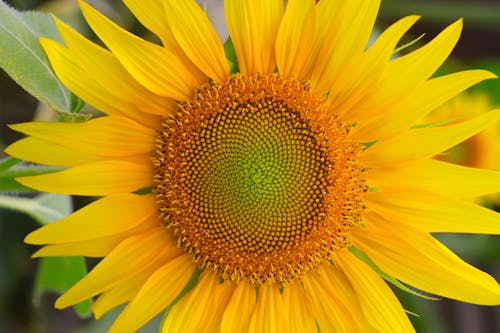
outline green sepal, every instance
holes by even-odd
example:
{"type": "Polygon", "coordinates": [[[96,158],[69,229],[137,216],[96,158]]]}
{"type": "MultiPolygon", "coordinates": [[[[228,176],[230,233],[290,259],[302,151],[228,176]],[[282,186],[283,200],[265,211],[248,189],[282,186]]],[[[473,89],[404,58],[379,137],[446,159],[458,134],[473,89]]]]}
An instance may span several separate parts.
{"type": "Polygon", "coordinates": [[[147,188],[143,188],[134,192],[136,194],[142,195],[149,194],[153,193],[153,188],[151,187],[145,187],[147,188]]]}
{"type": "Polygon", "coordinates": [[[360,144],[362,145],[364,150],[368,149],[370,147],[375,144],[380,140],[377,139],[369,142],[364,142],[360,144]]]}
{"type": "Polygon", "coordinates": [[[368,192],[377,193],[384,192],[383,189],[377,187],[371,186],[368,188],[368,192]]]}
{"type": "Polygon", "coordinates": [[[239,68],[236,54],[234,48],[234,46],[230,37],[228,37],[228,38],[224,44],[224,49],[226,57],[227,60],[230,66],[230,74],[234,74],[239,72],[239,68]]]}

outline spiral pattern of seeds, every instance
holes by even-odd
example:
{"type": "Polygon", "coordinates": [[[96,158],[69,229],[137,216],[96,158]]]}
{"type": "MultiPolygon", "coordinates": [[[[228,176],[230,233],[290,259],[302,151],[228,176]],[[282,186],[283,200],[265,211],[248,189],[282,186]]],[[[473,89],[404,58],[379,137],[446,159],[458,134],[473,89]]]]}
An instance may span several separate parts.
{"type": "Polygon", "coordinates": [[[326,113],[322,101],[313,97],[307,84],[291,80],[284,80],[277,74],[249,77],[234,75],[224,84],[209,83],[199,89],[193,99],[180,105],[177,116],[165,121],[158,137],[158,143],[153,162],[155,169],[155,192],[164,224],[173,231],[179,245],[191,254],[200,268],[211,268],[221,273],[222,278],[236,282],[245,279],[256,285],[271,281],[283,285],[293,280],[327,260],[331,251],[348,245],[348,229],[359,225],[362,208],[361,193],[366,190],[357,158],[361,150],[361,146],[348,140],[348,127],[326,113]]]}

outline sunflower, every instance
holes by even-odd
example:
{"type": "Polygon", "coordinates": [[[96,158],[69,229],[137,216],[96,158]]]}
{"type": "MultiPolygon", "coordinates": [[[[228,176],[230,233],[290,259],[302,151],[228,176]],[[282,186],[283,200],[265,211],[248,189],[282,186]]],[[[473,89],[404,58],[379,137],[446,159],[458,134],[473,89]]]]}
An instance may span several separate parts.
{"type": "Polygon", "coordinates": [[[499,214],[462,199],[499,191],[500,173],[433,160],[433,156],[476,134],[500,117],[498,109],[450,126],[415,128],[429,112],[477,82],[494,77],[489,71],[473,70],[430,78],[454,48],[463,26],[459,19],[424,46],[399,58],[391,59],[398,42],[419,17],[410,15],[392,24],[366,49],[380,3],[376,0],[338,1],[289,0],[285,10],[282,0],[226,0],[224,6],[227,25],[237,61],[227,61],[224,47],[202,9],[193,1],[124,0],[136,17],[161,40],[161,45],[144,40],[125,31],[84,2],[79,3],[86,20],[107,48],[92,43],[56,19],[64,44],[47,39],[40,40],[56,74],[74,93],[107,115],[82,123],[49,123],[35,122],[13,125],[13,129],[29,135],[6,149],[10,155],[33,162],[68,167],[62,171],[19,179],[20,183],[42,191],[103,197],[70,215],[29,234],[25,242],[44,245],[34,256],[75,256],[104,257],[94,269],[56,301],[56,308],[64,308],[97,295],[91,309],[97,318],[123,303],[127,303],[109,332],[133,332],[167,308],[162,332],[346,332],[413,332],[409,318],[382,276],[432,294],[477,304],[500,305],[500,288],[494,278],[462,261],[430,234],[442,232],[499,234],[499,214]]]}

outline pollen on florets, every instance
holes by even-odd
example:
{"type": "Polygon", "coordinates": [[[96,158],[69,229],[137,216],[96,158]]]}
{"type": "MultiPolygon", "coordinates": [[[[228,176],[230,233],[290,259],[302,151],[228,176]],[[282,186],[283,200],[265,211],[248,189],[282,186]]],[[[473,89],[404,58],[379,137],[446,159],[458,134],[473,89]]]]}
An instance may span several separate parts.
{"type": "Polygon", "coordinates": [[[199,88],[192,99],[179,105],[179,110],[176,116],[166,120],[158,134],[157,145],[153,160],[155,172],[154,188],[163,224],[173,232],[179,246],[192,255],[195,263],[202,269],[212,269],[221,273],[222,279],[234,281],[248,280],[255,285],[270,282],[284,285],[326,262],[333,251],[349,245],[349,229],[360,225],[363,207],[361,196],[366,187],[358,160],[362,147],[348,138],[349,126],[338,121],[333,113],[328,113],[322,100],[314,97],[306,83],[281,78],[279,74],[248,76],[235,74],[224,83],[211,82],[199,88]]]}

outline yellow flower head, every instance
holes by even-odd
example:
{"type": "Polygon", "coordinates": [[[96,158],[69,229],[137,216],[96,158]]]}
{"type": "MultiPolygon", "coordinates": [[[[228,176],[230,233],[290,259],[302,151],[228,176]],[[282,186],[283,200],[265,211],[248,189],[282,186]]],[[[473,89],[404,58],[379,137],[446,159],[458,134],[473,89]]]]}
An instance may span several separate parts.
{"type": "Polygon", "coordinates": [[[500,305],[500,287],[493,278],[462,261],[429,234],[439,232],[500,234],[499,214],[461,199],[499,191],[500,173],[439,162],[432,157],[479,132],[499,117],[498,109],[446,127],[414,128],[434,109],[477,82],[494,77],[489,71],[473,70],[429,79],[450,53],[459,38],[463,22],[456,21],[423,47],[399,58],[390,59],[400,39],[419,17],[409,16],[394,23],[366,49],[379,6],[378,0],[329,1],[289,0],[285,9],[282,0],[225,0],[226,21],[237,59],[235,64],[228,63],[223,46],[205,14],[193,0],[123,0],[140,21],[160,38],[161,45],[148,42],[123,30],[84,2],[79,3],[86,20],[108,49],[95,45],[56,19],[64,44],[46,39],[40,40],[56,74],[74,93],[107,115],[84,123],[24,123],[11,127],[30,136],[13,144],[6,151],[13,156],[39,163],[69,167],[61,172],[18,179],[23,184],[42,191],[103,197],[67,217],[27,235],[26,242],[45,245],[35,256],[82,256],[104,257],[92,271],[57,300],[56,307],[63,308],[98,295],[92,309],[97,318],[121,304],[128,303],[109,332],[133,332],[166,308],[170,309],[162,325],[162,332],[317,332],[414,332],[404,310],[382,278],[380,272],[426,292],[471,303],[500,305]]]}

